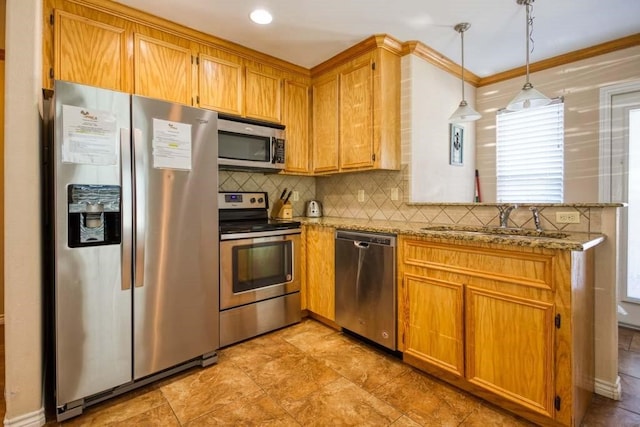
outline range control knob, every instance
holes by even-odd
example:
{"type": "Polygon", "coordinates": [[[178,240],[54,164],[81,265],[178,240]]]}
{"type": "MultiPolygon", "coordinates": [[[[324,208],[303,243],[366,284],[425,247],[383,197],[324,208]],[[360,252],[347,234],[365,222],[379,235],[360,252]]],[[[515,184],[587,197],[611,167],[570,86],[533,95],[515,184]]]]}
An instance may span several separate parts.
{"type": "Polygon", "coordinates": [[[259,203],[263,203],[264,200],[261,196],[258,200],[259,203]]]}
{"type": "Polygon", "coordinates": [[[250,200],[250,204],[251,202],[252,204],[256,202],[256,200],[253,196],[250,200]]]}

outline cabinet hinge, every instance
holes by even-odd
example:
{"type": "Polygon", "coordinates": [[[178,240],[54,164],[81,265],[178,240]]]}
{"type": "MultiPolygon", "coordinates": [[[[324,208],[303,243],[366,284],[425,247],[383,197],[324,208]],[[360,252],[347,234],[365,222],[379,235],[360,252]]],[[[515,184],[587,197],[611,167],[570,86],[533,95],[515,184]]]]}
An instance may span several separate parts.
{"type": "Polygon", "coordinates": [[[371,67],[372,65],[372,70],[375,70],[376,68],[376,63],[374,62],[372,62],[371,67]]]}
{"type": "Polygon", "coordinates": [[[54,13],[50,14],[50,20],[49,18],[50,24],[50,25],[54,25],[54,14],[52,14],[54,13]]]}
{"type": "Polygon", "coordinates": [[[54,77],[54,72],[53,68],[50,68],[49,72],[49,76],[52,80],[54,77]]]}
{"type": "Polygon", "coordinates": [[[196,96],[196,102],[197,104],[195,105],[199,105],[200,102],[199,97],[200,96],[196,96]]]}
{"type": "Polygon", "coordinates": [[[372,154],[372,161],[375,161],[376,159],[376,155],[374,154],[376,153],[372,154]]]}
{"type": "Polygon", "coordinates": [[[557,411],[560,411],[561,407],[561,398],[560,396],[556,396],[554,400],[554,406],[557,411]]]}
{"type": "Polygon", "coordinates": [[[197,57],[195,58],[196,62],[196,65],[199,65],[199,57],[197,57]]]}
{"type": "Polygon", "coordinates": [[[560,314],[556,314],[555,319],[555,325],[558,330],[561,326],[561,316],[560,314]]]}

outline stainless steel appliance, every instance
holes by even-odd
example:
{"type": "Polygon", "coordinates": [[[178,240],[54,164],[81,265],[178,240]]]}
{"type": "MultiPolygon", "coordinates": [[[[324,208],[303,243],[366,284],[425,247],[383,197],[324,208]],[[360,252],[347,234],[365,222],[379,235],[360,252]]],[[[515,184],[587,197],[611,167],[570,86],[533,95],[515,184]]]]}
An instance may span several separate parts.
{"type": "Polygon", "coordinates": [[[84,407],[194,365],[206,366],[217,361],[216,350],[219,346],[218,310],[218,287],[217,200],[209,191],[217,186],[217,113],[72,83],[56,81],[46,125],[48,137],[44,144],[46,194],[48,202],[45,219],[49,273],[47,284],[52,332],[55,404],[59,421],[81,414],[84,407]]]}
{"type": "Polygon", "coordinates": [[[307,202],[306,211],[306,216],[309,217],[322,217],[322,207],[319,201],[313,200],[307,202]]]}
{"type": "Polygon", "coordinates": [[[218,162],[220,169],[271,172],[278,172],[285,168],[285,137],[284,126],[280,125],[228,116],[221,116],[218,121],[218,162]]]}
{"type": "Polygon", "coordinates": [[[266,192],[219,192],[218,197],[220,227],[220,345],[225,346],[288,325],[299,322],[301,318],[300,291],[300,222],[268,219],[268,197],[266,192]]]}
{"type": "Polygon", "coordinates": [[[335,244],[335,276],[336,298],[335,307],[336,323],[344,328],[392,350],[396,350],[396,310],[395,257],[396,237],[392,235],[337,230],[335,244]]]}

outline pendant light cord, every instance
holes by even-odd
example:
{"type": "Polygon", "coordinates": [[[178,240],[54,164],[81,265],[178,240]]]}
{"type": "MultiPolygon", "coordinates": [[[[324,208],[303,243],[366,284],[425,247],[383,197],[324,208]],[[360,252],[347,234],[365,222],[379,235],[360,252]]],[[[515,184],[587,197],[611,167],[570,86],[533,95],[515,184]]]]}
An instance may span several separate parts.
{"type": "Polygon", "coordinates": [[[533,12],[533,0],[526,0],[525,7],[526,5],[526,84],[529,84],[529,75],[530,71],[529,67],[530,57],[530,52],[533,52],[534,47],[533,34],[533,23],[534,17],[532,16],[533,12]],[[531,43],[531,49],[529,48],[531,43]]]}
{"type": "Polygon", "coordinates": [[[465,30],[464,29],[460,31],[461,39],[461,75],[462,95],[462,100],[465,101],[464,89],[464,34],[465,30]]]}

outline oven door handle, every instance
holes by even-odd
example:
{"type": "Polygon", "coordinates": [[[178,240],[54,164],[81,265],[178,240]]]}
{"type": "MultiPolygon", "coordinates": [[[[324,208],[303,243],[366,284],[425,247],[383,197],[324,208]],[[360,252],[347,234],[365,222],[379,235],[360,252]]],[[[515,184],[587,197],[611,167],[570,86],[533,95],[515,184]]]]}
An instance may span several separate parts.
{"type": "Polygon", "coordinates": [[[235,240],[256,238],[265,237],[275,237],[294,234],[301,234],[301,228],[295,228],[293,229],[286,229],[274,230],[259,232],[242,233],[220,234],[220,241],[229,240],[235,240]]]}

